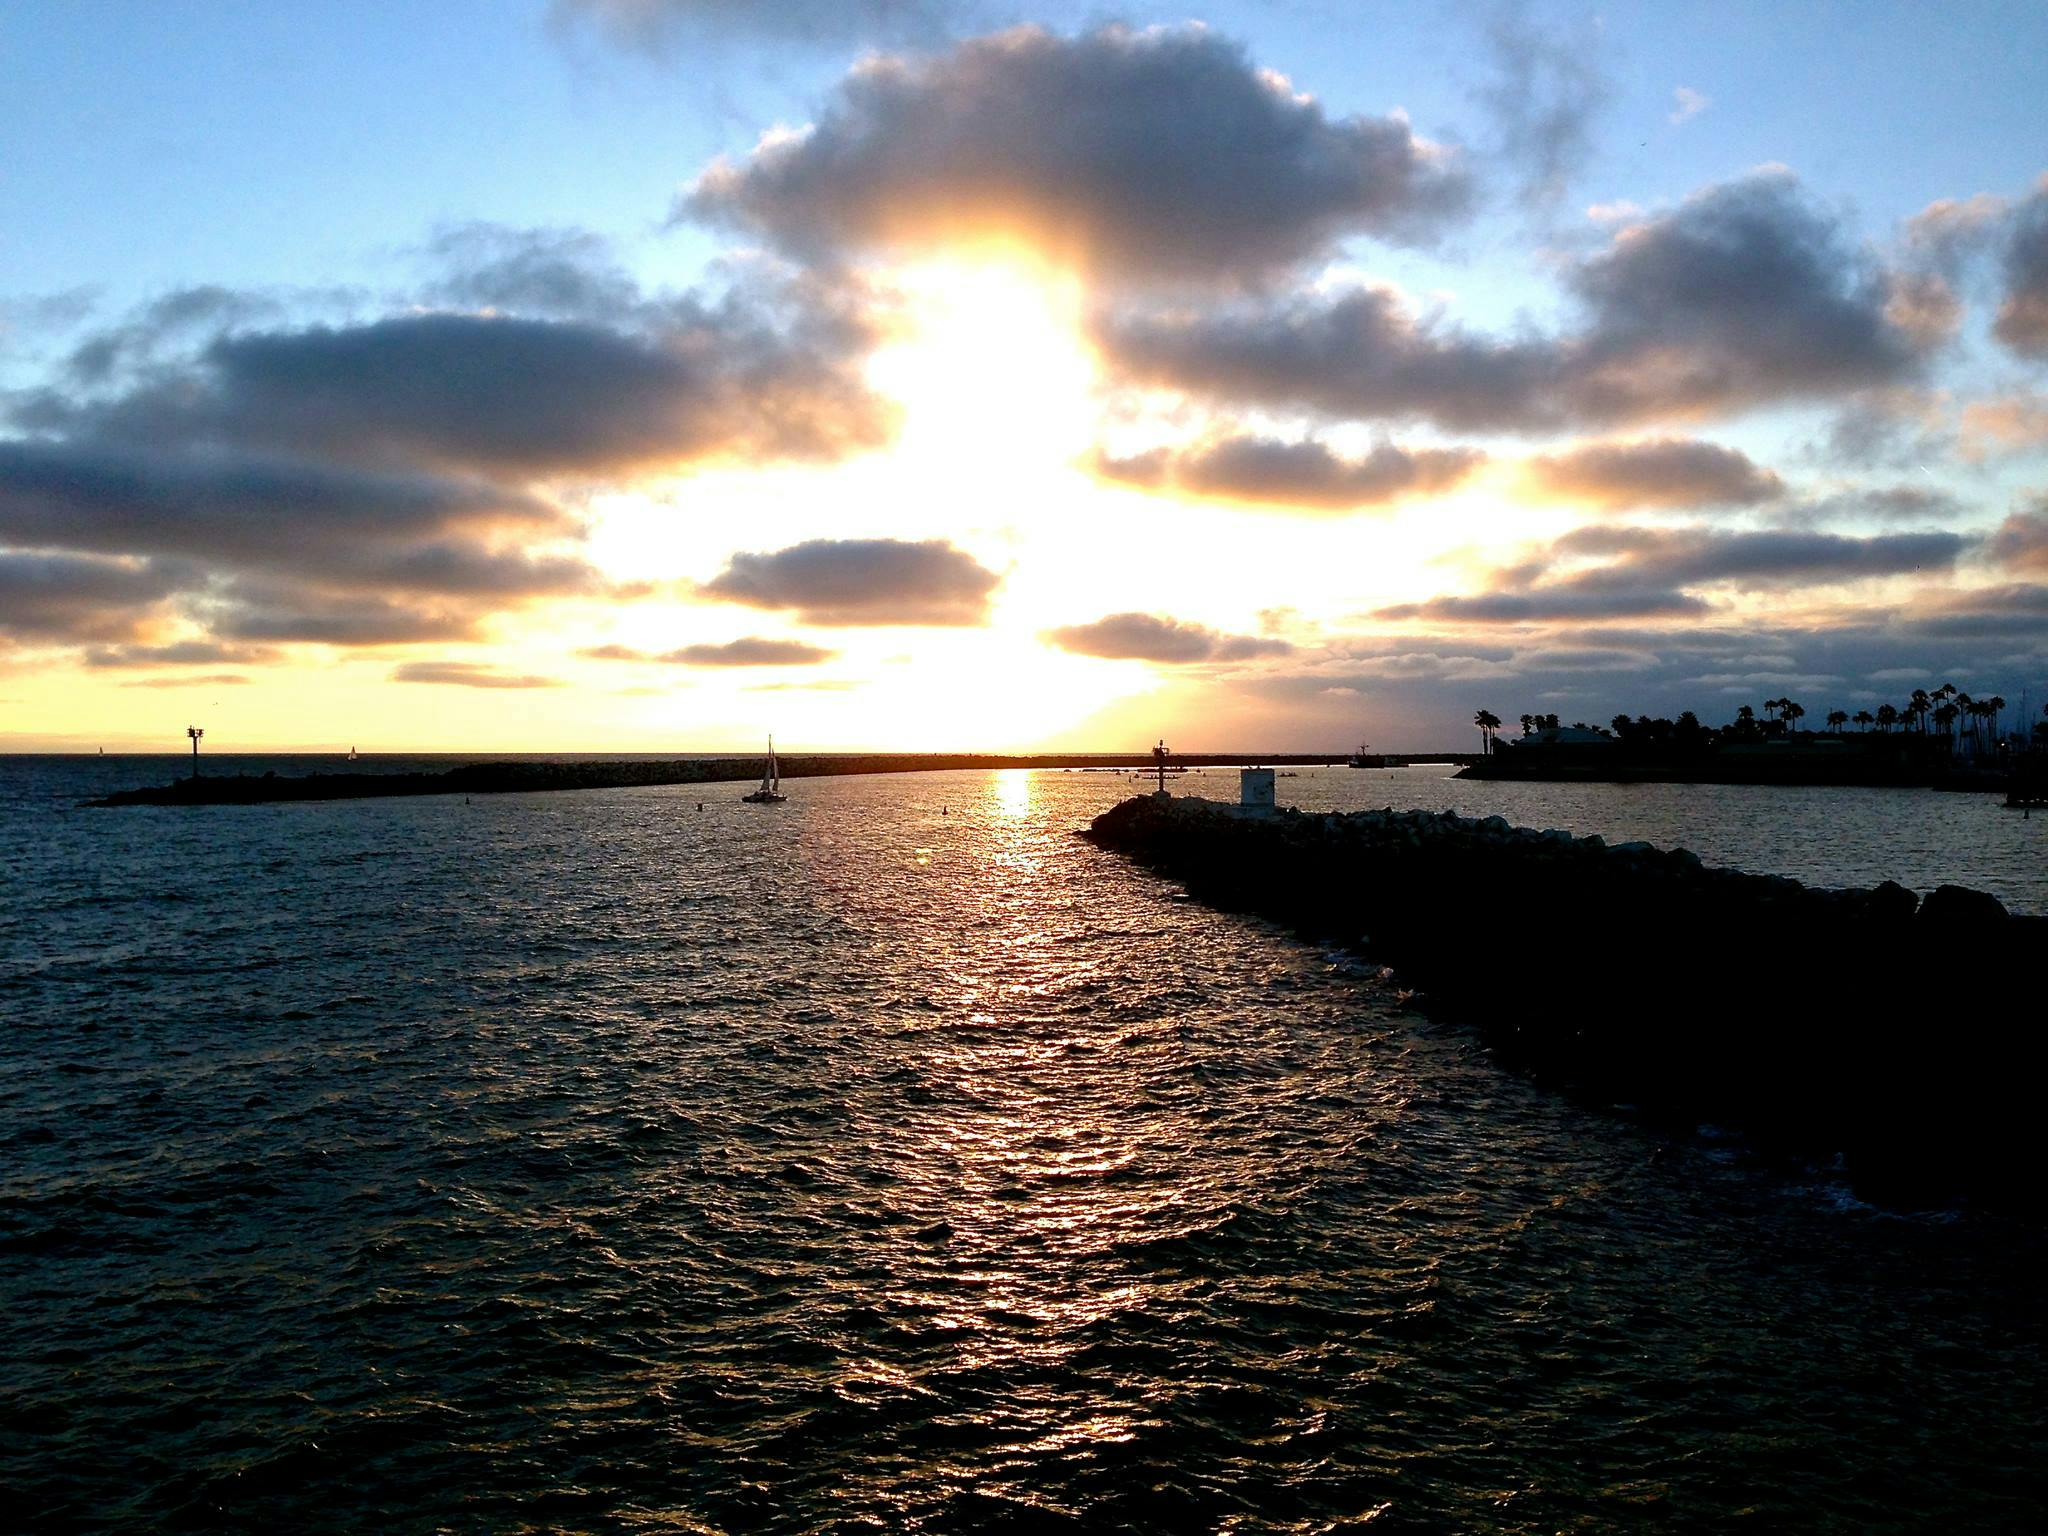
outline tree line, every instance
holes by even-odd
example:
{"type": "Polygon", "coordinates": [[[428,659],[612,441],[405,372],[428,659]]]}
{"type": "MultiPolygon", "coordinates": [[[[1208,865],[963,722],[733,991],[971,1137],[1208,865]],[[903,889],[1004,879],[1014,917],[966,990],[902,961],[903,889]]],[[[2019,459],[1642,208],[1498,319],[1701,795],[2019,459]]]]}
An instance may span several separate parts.
{"type": "MultiPolygon", "coordinates": [[[[1996,694],[1978,700],[1949,682],[1933,689],[1914,688],[1903,704],[1886,703],[1854,712],[1834,707],[1825,714],[1826,735],[1846,738],[1848,725],[1880,737],[1901,734],[1924,740],[1942,739],[1952,751],[1966,745],[1978,756],[1996,749],[2001,741],[2000,723],[2008,702],[1996,694]]],[[[1624,743],[1699,748],[1718,741],[1751,742],[1790,737],[1808,715],[1805,706],[1788,695],[1763,701],[1764,720],[1758,721],[1756,706],[1742,704],[1731,721],[1717,728],[1706,728],[1690,709],[1674,719],[1616,714],[1604,729],[1579,721],[1570,728],[1609,736],[1624,743]]],[[[1504,721],[1489,710],[1480,709],[1472,719],[1481,734],[1483,753],[1493,753],[1504,721]]],[[[1524,738],[1563,729],[1557,714],[1527,713],[1518,716],[1524,738]]],[[[2032,724],[2031,738],[2037,745],[2048,745],[2048,718],[2032,724]]]]}

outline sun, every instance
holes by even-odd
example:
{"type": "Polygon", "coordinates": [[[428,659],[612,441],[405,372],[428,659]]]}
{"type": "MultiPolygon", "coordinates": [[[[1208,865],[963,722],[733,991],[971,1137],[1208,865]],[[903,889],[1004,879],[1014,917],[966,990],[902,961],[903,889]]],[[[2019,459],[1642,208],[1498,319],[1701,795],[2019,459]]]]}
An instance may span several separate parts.
{"type": "Polygon", "coordinates": [[[892,452],[901,465],[934,475],[1043,474],[1058,471],[1086,449],[1093,435],[1096,360],[1085,339],[1083,291],[1079,280],[1045,268],[1018,252],[1001,251],[954,256],[898,270],[890,281],[899,301],[895,336],[869,361],[869,382],[902,409],[902,434],[892,452]]]}

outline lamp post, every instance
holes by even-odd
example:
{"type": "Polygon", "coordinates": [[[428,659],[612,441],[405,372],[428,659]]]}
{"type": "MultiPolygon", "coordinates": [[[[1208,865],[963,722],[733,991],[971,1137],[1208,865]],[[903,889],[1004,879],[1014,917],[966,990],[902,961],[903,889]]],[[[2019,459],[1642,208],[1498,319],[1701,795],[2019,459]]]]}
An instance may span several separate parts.
{"type": "Polygon", "coordinates": [[[1169,750],[1166,748],[1162,739],[1152,750],[1157,775],[1158,793],[1163,796],[1166,792],[1165,775],[1169,750]]]}
{"type": "Polygon", "coordinates": [[[191,742],[192,754],[192,776],[195,780],[199,775],[199,747],[200,741],[204,734],[203,728],[187,726],[187,734],[191,742]]]}

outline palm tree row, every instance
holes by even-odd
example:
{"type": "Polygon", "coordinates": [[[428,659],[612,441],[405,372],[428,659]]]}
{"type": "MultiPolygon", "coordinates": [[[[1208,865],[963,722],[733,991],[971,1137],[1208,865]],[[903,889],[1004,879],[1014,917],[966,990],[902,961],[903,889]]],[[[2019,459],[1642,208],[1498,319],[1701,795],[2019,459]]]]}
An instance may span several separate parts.
{"type": "MultiPolygon", "coordinates": [[[[1834,707],[1823,717],[1830,732],[1839,737],[1852,722],[1863,732],[1910,732],[1924,738],[1930,734],[1930,726],[1946,740],[1951,750],[1965,741],[1977,755],[1995,750],[2000,739],[1999,722],[2008,701],[1996,695],[1976,700],[1949,682],[1934,689],[1914,689],[1902,706],[1889,703],[1851,713],[1834,707]]],[[[1610,723],[1610,734],[1624,740],[1687,740],[1710,734],[1734,740],[1755,740],[1771,735],[1792,733],[1808,711],[1789,695],[1763,701],[1767,723],[1759,724],[1754,706],[1741,705],[1735,719],[1716,733],[1704,731],[1690,710],[1677,721],[1619,714],[1610,723]]],[[[1474,715],[1485,753],[1494,752],[1501,719],[1483,708],[1474,715]]],[[[1523,714],[1518,718],[1524,737],[1560,727],[1556,714],[1523,714]]],[[[2035,727],[2035,736],[2041,738],[2048,727],[2035,727]]]]}

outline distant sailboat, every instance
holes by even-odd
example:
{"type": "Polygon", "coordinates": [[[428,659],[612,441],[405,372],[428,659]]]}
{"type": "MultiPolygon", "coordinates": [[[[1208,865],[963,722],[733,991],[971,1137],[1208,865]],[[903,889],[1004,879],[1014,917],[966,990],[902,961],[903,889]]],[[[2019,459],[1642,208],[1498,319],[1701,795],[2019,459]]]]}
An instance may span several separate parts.
{"type": "Polygon", "coordinates": [[[743,797],[744,803],[768,804],[785,803],[788,797],[779,791],[779,770],[771,735],[769,739],[768,759],[764,776],[758,790],[743,797]]]}
{"type": "Polygon", "coordinates": [[[350,761],[354,761],[358,760],[359,755],[353,744],[348,751],[346,760],[350,761]]]}

